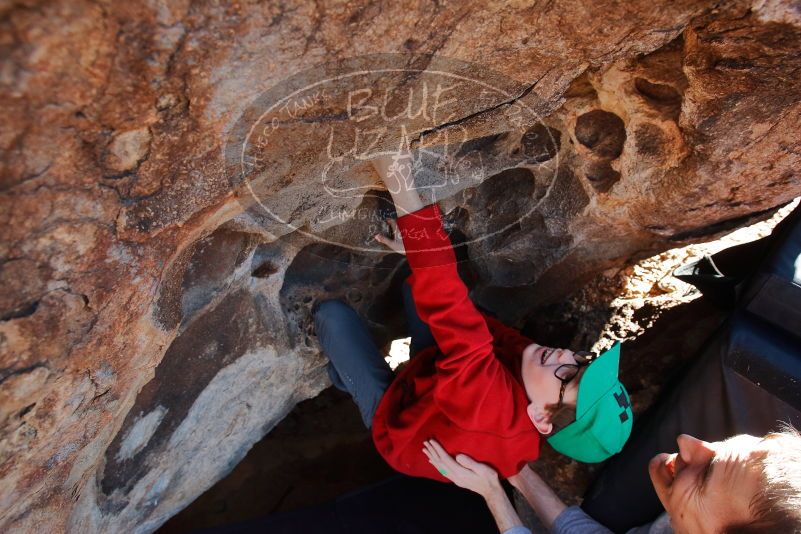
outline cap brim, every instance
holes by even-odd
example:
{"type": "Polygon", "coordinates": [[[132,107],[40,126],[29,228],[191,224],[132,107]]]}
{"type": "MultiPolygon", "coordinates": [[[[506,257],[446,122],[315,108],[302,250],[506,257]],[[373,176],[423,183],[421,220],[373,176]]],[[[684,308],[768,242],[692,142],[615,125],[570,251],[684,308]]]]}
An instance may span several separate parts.
{"type": "Polygon", "coordinates": [[[576,416],[578,420],[613,388],[618,384],[618,375],[620,359],[620,344],[616,343],[611,348],[604,352],[588,365],[580,380],[578,387],[576,410],[576,416]]]}

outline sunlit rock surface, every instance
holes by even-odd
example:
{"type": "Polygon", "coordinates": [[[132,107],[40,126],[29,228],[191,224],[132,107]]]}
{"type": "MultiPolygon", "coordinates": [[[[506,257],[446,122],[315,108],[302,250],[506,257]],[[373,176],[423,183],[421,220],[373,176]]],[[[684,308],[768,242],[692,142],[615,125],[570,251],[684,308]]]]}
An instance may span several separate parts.
{"type": "Polygon", "coordinates": [[[2,219],[0,321],[0,527],[5,531],[150,532],[221,477],[299,401],[315,395],[328,384],[308,316],[315,299],[343,297],[367,317],[381,343],[401,334],[397,291],[406,271],[401,256],[359,250],[391,207],[382,194],[336,198],[322,192],[344,184],[377,190],[368,163],[345,159],[332,183],[320,182],[319,148],[327,127],[342,119],[315,105],[303,111],[317,120],[318,129],[292,124],[270,154],[272,169],[292,170],[266,185],[272,207],[290,215],[292,226],[270,224],[242,202],[240,182],[232,181],[225,146],[254,102],[272,87],[315,66],[375,54],[406,54],[420,71],[447,58],[468,66],[463,75],[501,77],[521,89],[508,100],[489,99],[467,85],[456,91],[448,114],[433,123],[434,133],[460,131],[462,160],[491,171],[440,196],[447,223],[457,241],[475,300],[512,324],[522,325],[535,307],[559,301],[595,275],[668,248],[705,239],[762,218],[801,193],[799,123],[801,112],[801,16],[794,2],[648,2],[424,3],[413,7],[372,3],[116,3],[74,1],[0,5],[1,40],[0,215],[2,219]],[[515,104],[533,109],[542,120],[510,122],[507,111],[515,104]],[[320,212],[355,209],[367,216],[320,223],[320,212]]]}

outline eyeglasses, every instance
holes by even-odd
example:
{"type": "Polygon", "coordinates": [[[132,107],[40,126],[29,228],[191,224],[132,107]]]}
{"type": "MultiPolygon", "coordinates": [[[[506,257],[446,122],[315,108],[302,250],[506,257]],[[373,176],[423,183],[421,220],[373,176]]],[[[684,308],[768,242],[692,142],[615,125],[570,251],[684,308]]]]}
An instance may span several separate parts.
{"type": "MultiPolygon", "coordinates": [[[[567,385],[578,375],[581,368],[588,365],[598,356],[595,353],[586,351],[578,351],[573,353],[575,364],[563,364],[557,367],[554,371],[554,375],[561,383],[559,397],[556,410],[563,406],[563,399],[567,385]]],[[[541,364],[544,365],[547,358],[557,349],[550,349],[543,352],[541,359],[541,364]]]]}

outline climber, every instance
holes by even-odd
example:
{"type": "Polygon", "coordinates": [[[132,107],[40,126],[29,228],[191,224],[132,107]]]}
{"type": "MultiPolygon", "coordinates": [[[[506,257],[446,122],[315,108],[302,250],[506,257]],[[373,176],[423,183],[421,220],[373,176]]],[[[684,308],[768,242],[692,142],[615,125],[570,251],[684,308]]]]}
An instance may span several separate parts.
{"type": "MultiPolygon", "coordinates": [[[[743,434],[719,442],[709,443],[688,435],[677,436],[678,453],[657,455],[651,461],[649,467],[650,478],[665,511],[651,523],[631,529],[628,534],[715,533],[801,533],[801,435],[790,426],[761,438],[743,434]]],[[[457,485],[483,495],[501,533],[508,534],[531,534],[520,519],[499,482],[497,473],[490,467],[461,454],[452,457],[434,440],[425,442],[426,455],[435,467],[448,473],[448,477],[457,485]]],[[[544,481],[528,466],[512,482],[539,517],[542,524],[554,534],[612,534],[610,530],[590,517],[578,506],[566,506],[544,481]]],[[[620,511],[627,505],[627,495],[618,495],[620,511]]]]}
{"type": "Polygon", "coordinates": [[[435,471],[422,451],[423,441],[435,437],[449,452],[466,454],[493,467],[505,478],[515,476],[531,461],[538,459],[542,436],[548,436],[549,445],[561,453],[583,462],[599,462],[620,451],[630,433],[633,417],[627,392],[618,379],[619,344],[597,357],[589,353],[540,346],[475,308],[457,272],[455,255],[435,204],[424,207],[411,178],[411,154],[400,152],[389,158],[382,158],[373,163],[394,200],[398,217],[394,239],[376,235],[377,240],[406,255],[412,272],[404,287],[404,302],[410,326],[412,358],[395,379],[372,339],[366,326],[353,309],[337,299],[315,304],[315,329],[324,352],[329,358],[329,374],[334,384],[352,395],[381,455],[392,467],[405,474],[448,482],[447,474],[435,471]]]}

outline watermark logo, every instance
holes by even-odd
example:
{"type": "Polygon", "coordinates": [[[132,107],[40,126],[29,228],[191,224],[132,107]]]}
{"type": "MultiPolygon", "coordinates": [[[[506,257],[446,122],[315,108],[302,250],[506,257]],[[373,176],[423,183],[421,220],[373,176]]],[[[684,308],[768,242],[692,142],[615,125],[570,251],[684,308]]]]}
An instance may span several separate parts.
{"type": "MultiPolygon", "coordinates": [[[[322,65],[294,75],[269,89],[247,107],[229,134],[224,151],[231,186],[250,216],[277,236],[300,231],[318,241],[363,252],[386,252],[386,248],[373,239],[375,234],[389,229],[384,220],[394,209],[372,163],[376,158],[391,158],[389,172],[401,177],[397,184],[417,191],[426,204],[453,197],[512,167],[544,165],[556,172],[556,142],[536,114],[532,89],[482,66],[440,57],[380,53],[322,65]]],[[[487,235],[470,235],[469,241],[484,239],[487,235]]]]}

